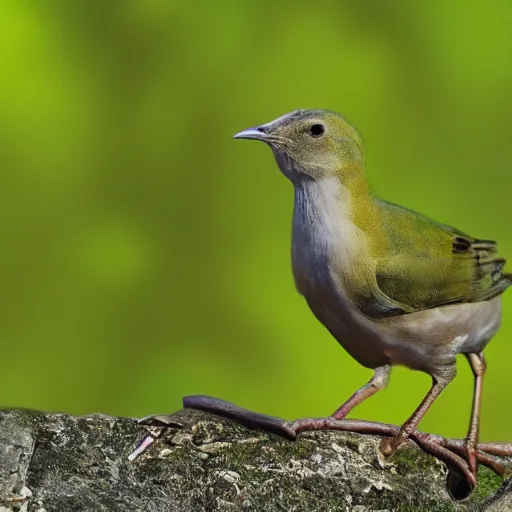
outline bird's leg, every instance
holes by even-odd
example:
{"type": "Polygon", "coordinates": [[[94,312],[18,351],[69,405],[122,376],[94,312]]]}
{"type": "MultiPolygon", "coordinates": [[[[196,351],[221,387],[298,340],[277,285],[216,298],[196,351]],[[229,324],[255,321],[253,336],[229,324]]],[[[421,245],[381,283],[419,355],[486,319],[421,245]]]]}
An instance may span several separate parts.
{"type": "Polygon", "coordinates": [[[334,418],[339,420],[345,418],[352,409],[374,394],[383,389],[388,385],[391,371],[391,365],[385,365],[375,369],[372,379],[364,386],[359,389],[345,402],[331,415],[334,418]]]}
{"type": "Polygon", "coordinates": [[[329,425],[332,420],[342,420],[352,409],[365,400],[379,391],[385,388],[388,384],[391,371],[391,365],[385,365],[375,369],[373,377],[367,384],[360,388],[333,413],[329,417],[311,418],[302,418],[294,421],[293,426],[296,432],[304,432],[314,430],[322,430],[329,429],[329,425]]]}
{"type": "Polygon", "coordinates": [[[474,388],[472,406],[471,418],[466,440],[466,448],[469,468],[473,475],[476,475],[477,465],[476,453],[479,434],[479,421],[481,406],[483,379],[484,374],[486,370],[486,362],[482,352],[477,354],[473,353],[466,355],[474,375],[474,388]]]}
{"type": "Polygon", "coordinates": [[[441,377],[433,377],[433,383],[431,388],[418,407],[405,423],[401,427],[399,432],[394,438],[384,438],[381,443],[380,449],[384,456],[391,456],[402,443],[407,440],[411,433],[416,431],[418,425],[435,400],[449,383],[455,377],[456,371],[455,366],[451,366],[441,377]]]}

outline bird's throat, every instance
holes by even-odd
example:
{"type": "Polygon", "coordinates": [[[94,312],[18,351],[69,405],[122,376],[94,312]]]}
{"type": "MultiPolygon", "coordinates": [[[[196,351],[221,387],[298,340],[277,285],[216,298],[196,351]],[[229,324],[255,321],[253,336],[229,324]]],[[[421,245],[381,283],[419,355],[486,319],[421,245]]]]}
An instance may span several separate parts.
{"type": "Polygon", "coordinates": [[[357,259],[364,256],[366,242],[364,234],[354,221],[353,199],[349,190],[341,184],[338,178],[328,178],[318,181],[305,181],[295,185],[295,200],[293,220],[292,255],[293,272],[299,290],[303,295],[335,286],[333,279],[337,280],[349,275],[351,268],[357,263],[357,259]]]}
{"type": "MultiPolygon", "coordinates": [[[[365,179],[354,179],[347,183],[342,182],[338,177],[330,177],[319,180],[302,180],[294,184],[295,197],[294,212],[294,233],[307,234],[318,242],[318,238],[328,238],[329,243],[340,243],[340,235],[350,226],[356,228],[360,227],[359,219],[361,210],[365,212],[366,216],[371,215],[374,211],[374,203],[365,179]]],[[[346,244],[350,244],[351,240],[342,240],[346,244]]]]}

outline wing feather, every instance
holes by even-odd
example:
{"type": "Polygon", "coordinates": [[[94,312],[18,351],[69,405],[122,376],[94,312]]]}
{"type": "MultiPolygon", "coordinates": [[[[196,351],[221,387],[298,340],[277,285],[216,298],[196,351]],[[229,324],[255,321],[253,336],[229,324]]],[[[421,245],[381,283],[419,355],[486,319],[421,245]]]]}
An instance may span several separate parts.
{"type": "Polygon", "coordinates": [[[379,290],[372,303],[379,302],[379,307],[366,307],[365,315],[376,318],[389,315],[402,314],[454,304],[489,300],[503,293],[512,283],[512,275],[503,272],[506,260],[499,255],[497,245],[494,241],[474,238],[452,227],[437,223],[429,218],[393,204],[381,201],[383,218],[385,225],[387,245],[385,252],[380,254],[376,261],[376,279],[379,290]]]}

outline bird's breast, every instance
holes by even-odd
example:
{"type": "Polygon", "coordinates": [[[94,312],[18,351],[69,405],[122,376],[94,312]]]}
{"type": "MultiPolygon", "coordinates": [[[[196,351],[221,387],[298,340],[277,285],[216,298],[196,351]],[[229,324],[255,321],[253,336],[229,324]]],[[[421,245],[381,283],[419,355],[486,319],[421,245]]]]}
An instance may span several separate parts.
{"type": "Polygon", "coordinates": [[[362,365],[373,368],[387,363],[388,359],[383,350],[383,342],[380,334],[373,325],[354,308],[348,291],[353,281],[351,277],[365,271],[361,267],[361,262],[365,260],[365,241],[358,229],[351,220],[349,198],[344,196],[337,183],[327,181],[311,183],[304,189],[296,187],[293,223],[292,250],[292,264],[295,281],[298,290],[305,298],[312,312],[346,350],[362,365]]]}
{"type": "Polygon", "coordinates": [[[295,198],[292,235],[292,267],[297,289],[304,296],[335,292],[339,295],[344,295],[344,285],[349,281],[349,277],[364,256],[364,250],[360,231],[351,220],[349,195],[335,179],[326,179],[319,182],[310,182],[295,186],[295,198]]]}

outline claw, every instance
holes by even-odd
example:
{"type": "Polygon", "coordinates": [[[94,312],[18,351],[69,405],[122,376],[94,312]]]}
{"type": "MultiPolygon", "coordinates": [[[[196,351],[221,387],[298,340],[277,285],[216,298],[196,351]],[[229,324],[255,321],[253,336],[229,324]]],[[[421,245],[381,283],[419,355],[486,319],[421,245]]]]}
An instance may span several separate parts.
{"type": "Polygon", "coordinates": [[[398,447],[393,442],[396,438],[392,438],[386,437],[381,440],[380,447],[380,452],[381,452],[383,456],[387,458],[392,456],[395,452],[398,447]]]}

